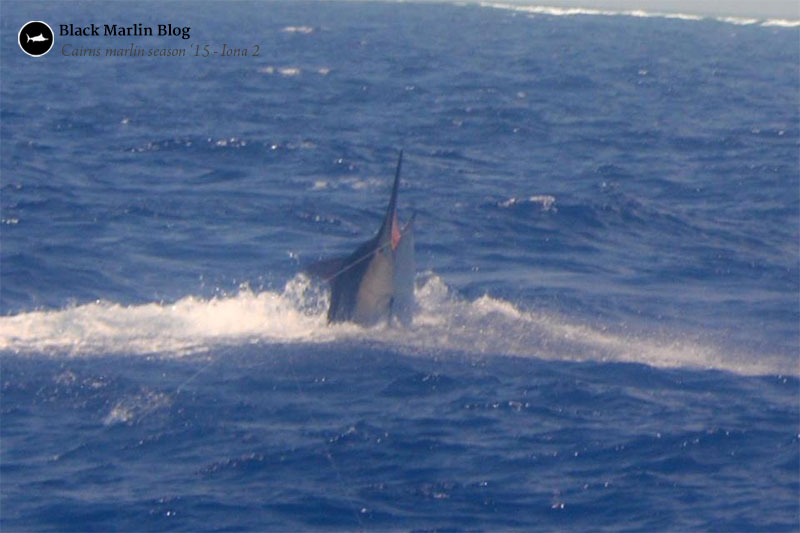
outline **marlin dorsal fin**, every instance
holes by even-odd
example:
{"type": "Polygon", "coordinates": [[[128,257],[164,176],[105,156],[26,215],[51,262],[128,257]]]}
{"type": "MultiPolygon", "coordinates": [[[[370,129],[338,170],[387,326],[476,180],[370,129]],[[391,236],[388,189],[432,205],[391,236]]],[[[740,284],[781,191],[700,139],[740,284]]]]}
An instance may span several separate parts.
{"type": "Polygon", "coordinates": [[[388,228],[392,228],[396,223],[396,208],[400,177],[402,165],[403,153],[402,148],[399,153],[398,161],[390,199],[384,219],[383,223],[377,235],[382,235],[388,228]]]}

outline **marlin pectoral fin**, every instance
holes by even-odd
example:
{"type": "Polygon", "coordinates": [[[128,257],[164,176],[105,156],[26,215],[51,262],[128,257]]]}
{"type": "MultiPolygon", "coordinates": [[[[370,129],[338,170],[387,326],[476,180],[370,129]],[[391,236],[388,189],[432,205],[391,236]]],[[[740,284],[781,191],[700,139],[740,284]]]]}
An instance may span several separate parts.
{"type": "Polygon", "coordinates": [[[400,234],[404,234],[413,227],[413,223],[414,223],[417,215],[417,211],[415,210],[410,218],[403,227],[400,234]]]}
{"type": "Polygon", "coordinates": [[[317,277],[325,281],[332,279],[345,267],[348,257],[338,257],[318,261],[306,266],[303,271],[312,276],[317,277]]]}

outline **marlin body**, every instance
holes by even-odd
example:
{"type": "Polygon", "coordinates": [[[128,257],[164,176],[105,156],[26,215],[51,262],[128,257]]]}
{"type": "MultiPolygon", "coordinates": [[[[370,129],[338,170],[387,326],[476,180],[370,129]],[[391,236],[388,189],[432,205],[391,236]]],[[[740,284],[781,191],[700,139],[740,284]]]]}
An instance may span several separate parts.
{"type": "Polygon", "coordinates": [[[329,323],[350,321],[364,326],[372,326],[384,320],[390,321],[394,318],[404,325],[411,324],[414,302],[413,289],[415,271],[413,226],[413,217],[402,229],[398,221],[396,206],[402,161],[402,150],[398,162],[389,205],[381,227],[374,237],[359,247],[350,255],[317,263],[306,269],[309,273],[319,276],[330,283],[331,291],[330,304],[327,316],[329,323]]]}
{"type": "Polygon", "coordinates": [[[44,42],[50,40],[45,37],[44,37],[43,33],[33,37],[30,37],[26,32],[27,41],[25,42],[44,42]]]}

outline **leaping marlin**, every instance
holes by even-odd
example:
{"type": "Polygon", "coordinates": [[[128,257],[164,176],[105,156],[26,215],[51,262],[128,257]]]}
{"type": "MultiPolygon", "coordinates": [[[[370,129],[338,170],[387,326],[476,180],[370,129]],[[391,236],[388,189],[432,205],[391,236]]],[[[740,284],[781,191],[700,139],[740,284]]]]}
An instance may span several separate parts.
{"type": "Polygon", "coordinates": [[[389,205],[381,227],[373,238],[359,247],[349,256],[322,261],[308,267],[306,271],[329,282],[331,289],[330,304],[327,317],[329,323],[350,321],[365,326],[372,326],[385,319],[389,321],[394,317],[406,326],[411,323],[413,309],[413,288],[415,269],[414,258],[413,217],[402,229],[398,221],[396,206],[403,154],[401,150],[399,157],[389,205]]]}

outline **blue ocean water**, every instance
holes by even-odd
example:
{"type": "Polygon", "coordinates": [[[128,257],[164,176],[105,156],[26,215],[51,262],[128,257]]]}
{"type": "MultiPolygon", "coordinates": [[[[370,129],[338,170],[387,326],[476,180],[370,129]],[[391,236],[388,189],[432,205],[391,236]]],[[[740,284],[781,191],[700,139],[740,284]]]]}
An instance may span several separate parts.
{"type": "Polygon", "coordinates": [[[285,3],[77,3],[2,2],[0,96],[0,364],[0,529],[77,531],[136,530],[797,530],[800,526],[800,162],[800,32],[795,21],[748,21],[535,11],[509,6],[359,2],[285,3]],[[416,214],[418,308],[410,328],[325,325],[326,288],[298,273],[309,261],[350,251],[378,229],[399,148],[405,149],[400,215],[416,214]],[[191,38],[58,38],[50,54],[34,60],[16,48],[17,31],[29,19],[58,24],[130,24],[191,26],[191,38]],[[64,46],[188,48],[189,57],[63,57],[64,46]],[[259,52],[257,57],[193,57],[194,47],[224,45],[259,52]]]}

